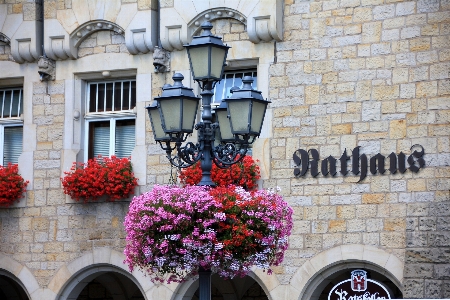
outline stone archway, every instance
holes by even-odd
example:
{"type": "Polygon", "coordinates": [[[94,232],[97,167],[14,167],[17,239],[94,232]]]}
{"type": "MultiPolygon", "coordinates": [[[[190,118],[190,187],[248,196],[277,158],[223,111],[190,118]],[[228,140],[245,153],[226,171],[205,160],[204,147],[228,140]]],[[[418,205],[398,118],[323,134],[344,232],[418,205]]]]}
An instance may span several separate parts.
{"type": "Polygon", "coordinates": [[[27,267],[5,255],[0,254],[0,299],[10,299],[10,298],[4,298],[2,294],[9,295],[13,295],[17,297],[15,298],[11,297],[11,299],[33,299],[37,299],[36,295],[40,293],[39,287],[38,283],[33,275],[27,267]]]}
{"type": "Polygon", "coordinates": [[[25,288],[18,278],[9,272],[4,270],[0,269],[0,299],[28,300],[30,299],[27,292],[25,288]]]}
{"type": "Polygon", "coordinates": [[[127,266],[123,263],[125,256],[121,253],[108,248],[97,248],[89,252],[60,268],[48,285],[49,290],[56,295],[55,299],[83,299],[78,297],[81,295],[86,297],[84,299],[89,299],[86,291],[86,287],[93,286],[100,294],[109,295],[106,299],[112,299],[116,300],[127,299],[152,299],[148,295],[154,286],[143,274],[137,270],[131,273],[127,270],[127,266]]]}
{"type": "Polygon", "coordinates": [[[393,254],[389,253],[382,249],[366,245],[355,244],[353,245],[343,245],[329,249],[320,253],[304,263],[300,269],[295,273],[290,282],[291,290],[297,292],[297,295],[293,295],[291,299],[319,299],[317,294],[326,288],[333,280],[337,280],[347,270],[354,268],[362,268],[372,271],[383,279],[390,281],[393,285],[393,289],[396,287],[401,294],[402,290],[403,272],[404,265],[402,261],[393,254]]]}
{"type": "Polygon", "coordinates": [[[328,268],[322,272],[322,276],[318,276],[314,279],[313,279],[304,292],[302,299],[317,300],[326,300],[331,290],[339,283],[350,278],[351,271],[356,270],[362,270],[367,271],[369,279],[375,280],[383,285],[383,286],[390,294],[391,298],[398,299],[403,298],[403,296],[399,286],[396,285],[391,279],[392,277],[388,275],[384,269],[370,263],[364,262],[347,262],[338,263],[328,268]]]}
{"type": "Polygon", "coordinates": [[[139,287],[138,283],[127,273],[115,267],[108,265],[94,265],[83,270],[77,273],[75,277],[66,286],[60,295],[58,299],[71,300],[86,300],[99,298],[103,299],[120,300],[133,299],[140,300],[144,300],[145,297],[139,287]]]}

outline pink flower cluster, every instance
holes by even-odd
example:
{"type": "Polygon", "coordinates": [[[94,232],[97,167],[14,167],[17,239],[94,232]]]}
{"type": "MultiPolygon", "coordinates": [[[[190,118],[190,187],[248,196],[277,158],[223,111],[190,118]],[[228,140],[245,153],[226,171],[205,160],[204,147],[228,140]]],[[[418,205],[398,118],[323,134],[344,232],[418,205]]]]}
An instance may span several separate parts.
{"type": "Polygon", "coordinates": [[[127,234],[127,245],[124,252],[126,256],[125,262],[131,270],[139,268],[148,274],[153,282],[181,282],[188,276],[197,274],[200,267],[211,270],[223,277],[245,276],[253,265],[270,271],[270,265],[278,265],[282,262],[284,253],[288,246],[288,240],[292,227],[292,210],[280,196],[272,191],[262,191],[249,192],[239,187],[232,186],[213,189],[199,186],[188,186],[184,187],[156,185],[153,190],[137,197],[134,197],[124,223],[127,234]]]}
{"type": "Polygon", "coordinates": [[[189,186],[182,188],[175,186],[163,186],[157,185],[150,191],[134,198],[131,204],[124,223],[128,242],[124,252],[126,256],[125,262],[129,265],[130,271],[137,267],[147,272],[153,281],[164,282],[164,274],[173,274],[168,280],[178,282],[187,275],[196,271],[202,265],[206,265],[212,258],[214,248],[215,232],[212,226],[219,221],[220,216],[214,216],[220,206],[215,202],[209,194],[208,188],[199,186],[189,186]]]}

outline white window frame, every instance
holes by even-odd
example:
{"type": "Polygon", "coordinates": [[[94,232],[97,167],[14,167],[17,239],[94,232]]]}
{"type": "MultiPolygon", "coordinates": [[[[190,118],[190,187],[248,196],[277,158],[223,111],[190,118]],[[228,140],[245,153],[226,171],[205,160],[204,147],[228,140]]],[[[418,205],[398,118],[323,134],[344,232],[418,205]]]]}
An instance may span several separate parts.
{"type": "MultiPolygon", "coordinates": [[[[230,87],[229,87],[227,92],[225,86],[222,90],[222,91],[221,95],[217,95],[217,87],[219,84],[218,82],[214,88],[214,96],[212,100],[212,106],[216,107],[220,105],[220,102],[228,96],[230,95],[229,90],[230,88],[235,86],[236,73],[237,74],[239,74],[252,73],[252,77],[255,79],[252,85],[253,89],[257,89],[257,77],[258,75],[257,68],[256,66],[254,67],[250,67],[238,69],[229,70],[225,70],[223,75],[224,77],[225,78],[220,81],[224,81],[227,75],[233,75],[232,83],[230,87]]],[[[242,81],[241,84],[237,87],[242,88],[242,81]]]]}
{"type": "MultiPolygon", "coordinates": [[[[12,88],[1,88],[0,91],[0,165],[5,165],[6,163],[4,160],[4,139],[5,135],[4,132],[6,127],[22,127],[23,131],[23,123],[22,112],[21,108],[23,107],[23,87],[14,87],[12,88]],[[12,91],[11,98],[13,97],[14,93],[18,90],[19,94],[18,115],[11,117],[11,110],[13,106],[11,101],[9,109],[9,117],[4,117],[6,94],[7,91],[12,91]]],[[[22,141],[22,148],[23,146],[23,139],[22,141]]],[[[23,149],[21,149],[22,154],[23,149]]]]}
{"type": "MultiPolygon", "coordinates": [[[[96,99],[97,103],[95,112],[89,112],[90,104],[90,88],[95,84],[101,84],[114,83],[114,85],[121,82],[123,90],[123,82],[134,82],[136,85],[136,79],[121,79],[105,81],[95,81],[87,82],[86,95],[85,115],[84,144],[84,161],[86,162],[89,158],[89,149],[93,146],[89,144],[90,132],[89,133],[91,123],[109,121],[109,157],[116,155],[116,121],[123,120],[135,120],[135,127],[136,125],[136,117],[135,108],[116,111],[114,109],[114,105],[112,105],[112,111],[98,111],[98,101],[99,101],[97,92],[96,99]]],[[[128,98],[129,102],[128,107],[131,105],[131,88],[129,88],[129,96],[128,98]]],[[[106,91],[104,93],[104,107],[106,107],[106,91]]],[[[122,93],[121,104],[123,108],[123,95],[122,93]]],[[[115,90],[113,87],[113,99],[115,90]]],[[[137,92],[135,97],[137,98],[137,92]]],[[[135,138],[135,144],[136,142],[136,136],[135,138]]]]}

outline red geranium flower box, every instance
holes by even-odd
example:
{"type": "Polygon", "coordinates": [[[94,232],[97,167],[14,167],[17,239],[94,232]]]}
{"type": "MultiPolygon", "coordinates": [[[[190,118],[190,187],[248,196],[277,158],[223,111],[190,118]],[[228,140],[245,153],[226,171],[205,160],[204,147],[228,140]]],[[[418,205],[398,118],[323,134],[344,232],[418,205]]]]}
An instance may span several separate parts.
{"type": "Polygon", "coordinates": [[[6,167],[4,166],[0,166],[0,206],[8,207],[16,201],[23,197],[23,195],[26,191],[26,187],[29,182],[24,180],[22,176],[18,172],[18,165],[9,163],[6,167]]]}
{"type": "Polygon", "coordinates": [[[85,202],[92,200],[94,201],[101,197],[106,195],[109,201],[113,201],[129,197],[130,195],[134,193],[134,189],[137,185],[137,179],[133,175],[131,161],[127,158],[120,158],[113,156],[111,158],[105,157],[100,157],[88,160],[88,163],[74,163],[70,171],[63,173],[67,175],[61,179],[64,189],[64,193],[77,201],[83,200],[85,202]]]}

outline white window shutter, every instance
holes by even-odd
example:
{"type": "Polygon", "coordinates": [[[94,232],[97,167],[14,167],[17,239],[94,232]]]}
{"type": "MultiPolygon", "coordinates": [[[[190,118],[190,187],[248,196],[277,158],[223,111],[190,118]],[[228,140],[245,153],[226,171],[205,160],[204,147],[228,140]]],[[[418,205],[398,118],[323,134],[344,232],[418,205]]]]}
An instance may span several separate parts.
{"type": "Polygon", "coordinates": [[[115,155],[121,158],[126,157],[130,157],[131,153],[135,146],[135,124],[129,124],[123,125],[118,122],[116,124],[115,148],[115,155]]]}
{"type": "Polygon", "coordinates": [[[3,160],[3,164],[6,165],[10,162],[17,165],[19,157],[22,152],[23,142],[23,126],[15,126],[13,127],[4,127],[4,141],[3,154],[4,158],[3,160]]]}
{"type": "Polygon", "coordinates": [[[94,129],[93,146],[93,157],[95,158],[99,156],[99,155],[107,157],[109,157],[109,153],[110,133],[110,128],[108,127],[95,127],[94,129]]]}

